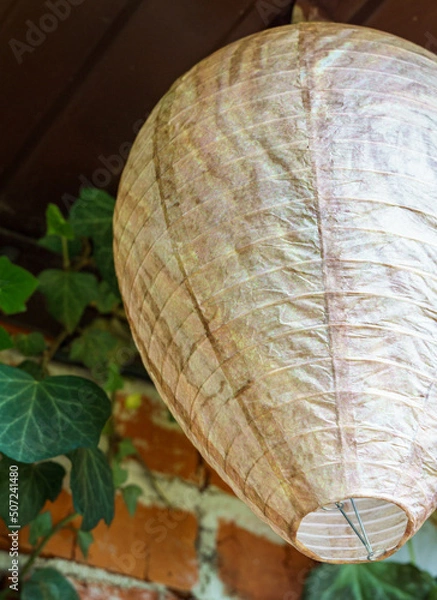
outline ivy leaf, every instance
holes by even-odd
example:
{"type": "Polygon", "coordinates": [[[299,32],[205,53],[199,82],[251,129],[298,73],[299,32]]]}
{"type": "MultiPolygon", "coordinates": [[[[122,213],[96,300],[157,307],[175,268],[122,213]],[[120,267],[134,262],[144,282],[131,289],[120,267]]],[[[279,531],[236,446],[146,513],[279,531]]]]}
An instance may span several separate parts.
{"type": "Polygon", "coordinates": [[[124,438],[118,443],[117,457],[121,460],[128,456],[135,455],[139,453],[133,444],[131,438],[124,438]]]}
{"type": "Polygon", "coordinates": [[[33,332],[29,334],[18,334],[14,336],[14,344],[17,349],[25,356],[35,356],[41,354],[45,350],[46,344],[44,338],[42,334],[38,332],[33,332]]]}
{"type": "MultiPolygon", "coordinates": [[[[54,253],[62,255],[63,251],[62,246],[62,242],[61,238],[57,235],[46,235],[38,240],[38,244],[44,248],[54,253]]],[[[74,257],[78,256],[81,252],[82,248],[82,243],[79,238],[75,238],[67,241],[68,251],[70,257],[74,257]]]]}
{"type": "Polygon", "coordinates": [[[102,281],[99,285],[98,291],[98,295],[95,301],[97,310],[103,314],[109,313],[120,303],[120,299],[112,292],[110,286],[106,281],[102,281]]]}
{"type": "Polygon", "coordinates": [[[400,564],[392,562],[382,562],[369,564],[351,565],[323,565],[315,569],[310,573],[304,589],[303,600],[427,600],[435,584],[433,578],[428,573],[421,571],[411,564],[400,564]]]}
{"type": "Polygon", "coordinates": [[[98,294],[97,281],[96,277],[92,274],[52,269],[43,271],[39,276],[40,288],[46,299],[47,308],[51,315],[65,326],[68,332],[73,332],[80,320],[87,305],[95,299],[98,294]]]}
{"type": "Polygon", "coordinates": [[[81,552],[85,559],[88,557],[89,548],[94,541],[94,538],[91,532],[86,531],[78,530],[77,535],[77,539],[81,552]]]}
{"type": "Polygon", "coordinates": [[[122,492],[123,498],[129,513],[132,517],[134,515],[136,510],[138,498],[141,496],[142,492],[141,488],[138,486],[133,484],[122,488],[122,492]]]}
{"type": "Polygon", "coordinates": [[[95,367],[100,367],[108,362],[108,354],[117,346],[118,340],[109,331],[105,331],[98,329],[86,329],[81,336],[75,339],[71,346],[70,355],[70,359],[79,361],[92,370],[95,367]]]}
{"type": "Polygon", "coordinates": [[[9,513],[9,469],[11,465],[18,465],[18,493],[19,505],[18,524],[22,527],[35,519],[47,500],[54,501],[58,496],[62,488],[62,482],[65,475],[65,469],[60,465],[51,461],[38,464],[26,464],[15,461],[3,455],[0,465],[0,515],[6,523],[10,524],[9,513]]]}
{"type": "Polygon", "coordinates": [[[38,280],[30,273],[26,270],[16,265],[12,264],[6,256],[0,256],[0,309],[7,314],[12,314],[22,312],[26,310],[25,303],[35,290],[38,285],[38,280]]]}
{"type": "Polygon", "coordinates": [[[29,359],[27,359],[18,364],[17,368],[22,370],[32,376],[36,380],[40,381],[45,378],[45,374],[43,369],[41,365],[34,361],[29,359]]]}
{"type": "Polygon", "coordinates": [[[134,410],[140,407],[142,403],[142,395],[139,393],[132,393],[134,394],[129,394],[125,399],[125,407],[130,410],[134,410]]]}
{"type": "Polygon", "coordinates": [[[97,446],[101,431],[111,412],[111,405],[105,392],[92,381],[74,376],[60,376],[48,377],[41,381],[37,381],[29,374],[21,370],[0,364],[0,452],[4,452],[13,459],[28,463],[53,457],[81,447],[97,446]]]}
{"type": "Polygon", "coordinates": [[[49,203],[46,210],[46,215],[47,235],[53,235],[63,237],[69,240],[74,239],[74,233],[71,224],[66,221],[61,212],[58,206],[52,203],[49,203]]]}
{"type": "Polygon", "coordinates": [[[4,328],[0,326],[0,351],[5,350],[10,348],[14,346],[12,339],[4,328]]]}
{"type": "Polygon", "coordinates": [[[128,471],[122,467],[120,461],[117,459],[112,462],[112,476],[115,489],[120,487],[127,481],[128,477],[128,471]]]}
{"type": "Polygon", "coordinates": [[[46,511],[42,513],[39,513],[35,519],[30,523],[29,534],[29,541],[31,545],[35,545],[39,538],[46,536],[52,529],[52,517],[50,511],[46,511]]]}
{"type": "Polygon", "coordinates": [[[97,448],[81,448],[68,454],[72,464],[70,484],[73,497],[74,508],[83,518],[81,529],[87,531],[93,529],[102,518],[108,526],[114,517],[114,488],[111,468],[103,452],[97,448]]]}
{"type": "Polygon", "coordinates": [[[80,600],[80,599],[75,589],[72,585],[63,575],[53,568],[48,567],[41,569],[35,570],[31,577],[23,582],[22,587],[22,600],[80,600]]]}
{"type": "Polygon", "coordinates": [[[113,245],[112,234],[111,237],[107,239],[102,237],[94,240],[94,258],[98,269],[102,277],[107,283],[110,288],[115,295],[120,299],[120,294],[115,269],[113,253],[113,245]]]}
{"type": "Polygon", "coordinates": [[[104,191],[92,188],[84,188],[81,192],[79,198],[73,206],[70,213],[69,221],[77,235],[89,237],[93,240],[95,262],[103,278],[107,283],[114,294],[120,298],[114,265],[113,252],[113,217],[115,205],[115,199],[104,191]]]}
{"type": "Polygon", "coordinates": [[[124,380],[120,373],[119,367],[114,363],[110,363],[108,366],[107,377],[106,381],[103,386],[105,390],[110,393],[120,390],[124,387],[124,380]]]}
{"type": "Polygon", "coordinates": [[[94,188],[83,188],[78,199],[72,207],[69,217],[69,221],[76,235],[89,237],[93,239],[100,238],[112,238],[112,223],[115,205],[115,199],[104,191],[94,188]]]}

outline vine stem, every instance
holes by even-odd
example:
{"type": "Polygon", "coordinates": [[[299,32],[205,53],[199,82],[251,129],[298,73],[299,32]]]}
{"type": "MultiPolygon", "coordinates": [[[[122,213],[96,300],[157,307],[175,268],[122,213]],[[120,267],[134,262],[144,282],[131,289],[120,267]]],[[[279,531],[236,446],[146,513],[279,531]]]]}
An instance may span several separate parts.
{"type": "Polygon", "coordinates": [[[410,561],[412,565],[417,566],[417,560],[416,553],[414,548],[413,541],[411,538],[409,541],[408,539],[407,545],[410,561]]]}
{"type": "Polygon", "coordinates": [[[124,321],[128,321],[127,316],[125,310],[122,308],[120,308],[116,307],[116,308],[112,310],[112,313],[115,317],[124,321]]]}
{"type": "Polygon", "coordinates": [[[85,267],[93,264],[92,252],[92,248],[90,243],[87,238],[82,238],[83,251],[79,257],[75,261],[72,267],[72,271],[80,271],[85,267]]]}
{"type": "Polygon", "coordinates": [[[48,364],[69,333],[67,330],[63,330],[56,338],[50,346],[44,353],[41,364],[41,366],[45,372],[47,370],[48,364]]]}
{"type": "Polygon", "coordinates": [[[142,467],[145,475],[151,487],[159,499],[168,509],[172,509],[173,507],[172,503],[162,491],[157,482],[155,478],[153,473],[142,457],[139,454],[135,457],[142,467]]]}
{"type": "Polygon", "coordinates": [[[64,270],[69,270],[70,266],[70,260],[68,248],[68,243],[67,239],[63,236],[61,236],[62,249],[63,261],[63,266],[64,270]]]}
{"type": "Polygon", "coordinates": [[[68,515],[58,522],[45,537],[43,537],[39,544],[36,547],[31,554],[28,560],[21,571],[20,575],[21,579],[25,576],[41,553],[44,548],[48,542],[56,533],[62,529],[69,523],[80,515],[76,512],[75,512],[68,515]]]}

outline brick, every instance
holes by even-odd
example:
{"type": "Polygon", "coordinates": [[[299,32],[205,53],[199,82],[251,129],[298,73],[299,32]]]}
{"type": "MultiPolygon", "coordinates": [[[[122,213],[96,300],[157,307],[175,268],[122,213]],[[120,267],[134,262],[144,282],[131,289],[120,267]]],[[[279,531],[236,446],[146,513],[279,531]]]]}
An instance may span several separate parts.
{"type": "Polygon", "coordinates": [[[80,550],[76,547],[75,560],[116,572],[166,585],[184,591],[190,590],[198,578],[197,560],[195,546],[197,531],[197,521],[194,515],[183,511],[172,511],[155,507],[138,506],[134,517],[130,516],[121,497],[117,494],[115,516],[110,528],[102,522],[93,530],[95,541],[90,547],[87,561],[82,556],[80,550]]]}
{"type": "MultiPolygon", "coordinates": [[[[74,551],[74,547],[76,535],[73,528],[79,528],[81,523],[81,519],[79,516],[65,528],[56,533],[49,541],[45,547],[42,556],[47,557],[54,556],[67,559],[72,559],[74,551]]],[[[43,508],[43,511],[50,510],[53,523],[55,524],[68,515],[74,512],[74,509],[71,494],[63,489],[54,503],[47,502],[43,508]]],[[[28,540],[28,526],[23,531],[22,542],[24,549],[31,548],[28,540]]]]}
{"type": "MultiPolygon", "coordinates": [[[[90,546],[87,560],[83,557],[79,547],[75,545],[75,532],[70,528],[63,529],[50,539],[42,554],[45,558],[54,556],[72,560],[110,571],[165,585],[184,592],[189,591],[198,580],[198,569],[195,545],[197,533],[197,520],[193,514],[183,511],[144,506],[139,504],[133,518],[129,515],[121,495],[117,494],[116,498],[114,519],[109,528],[102,520],[93,531],[94,543],[90,546]]],[[[47,503],[43,510],[51,510],[54,524],[59,521],[73,510],[71,495],[63,490],[55,503],[47,503]]],[[[9,551],[8,529],[0,519],[0,548],[9,551]]],[[[20,550],[28,553],[32,548],[28,541],[28,526],[20,532],[20,550]]],[[[82,519],[78,518],[72,523],[78,528],[82,519]]]]}
{"type": "Polygon", "coordinates": [[[217,473],[214,469],[205,462],[205,468],[208,479],[208,484],[213,485],[217,487],[221,490],[231,495],[235,495],[233,491],[228,484],[224,482],[224,481],[217,473]]]}
{"type": "Polygon", "coordinates": [[[146,590],[134,587],[128,588],[122,588],[101,583],[92,583],[80,582],[76,580],[71,580],[78,593],[81,600],[161,600],[159,593],[153,590],[146,590]]]}
{"type": "Polygon", "coordinates": [[[151,470],[185,479],[201,486],[206,479],[209,483],[230,494],[234,494],[232,490],[215,471],[212,467],[207,464],[179,427],[174,421],[164,403],[156,397],[143,395],[141,405],[138,409],[130,410],[125,407],[126,396],[121,395],[116,413],[117,431],[122,437],[131,437],[143,460],[151,470]]]}
{"type": "Polygon", "coordinates": [[[195,545],[197,534],[197,521],[194,515],[183,511],[169,511],[155,508],[149,510],[148,536],[144,543],[149,549],[149,560],[146,576],[149,580],[160,583],[178,590],[189,591],[194,586],[198,579],[198,566],[195,545]]]}
{"type": "Polygon", "coordinates": [[[220,576],[229,593],[234,594],[241,600],[300,600],[304,581],[310,569],[316,564],[289,545],[277,545],[264,538],[245,531],[234,524],[222,521],[219,527],[217,542],[218,561],[220,576]]]}
{"type": "MultiPolygon", "coordinates": [[[[28,327],[22,326],[16,323],[7,322],[0,319],[0,325],[12,336],[19,334],[28,334],[35,330],[28,327]]],[[[47,335],[43,332],[44,337],[47,343],[51,343],[54,339],[51,335],[47,335]]]]}
{"type": "MultiPolygon", "coordinates": [[[[47,557],[51,557],[55,556],[60,558],[71,559],[73,555],[73,551],[75,540],[75,532],[70,528],[66,528],[61,530],[51,538],[45,547],[42,556],[47,557]]],[[[70,513],[74,511],[71,496],[68,492],[62,489],[61,493],[54,503],[48,501],[43,508],[42,512],[49,510],[52,515],[52,521],[55,524],[70,513]]],[[[20,551],[26,553],[30,552],[33,548],[28,539],[29,533],[29,526],[25,526],[19,533],[19,539],[20,551]]],[[[9,538],[6,537],[8,532],[6,526],[2,520],[0,520],[0,548],[7,550],[9,547],[9,538]]],[[[72,522],[71,525],[80,526],[80,518],[72,522]]]]}
{"type": "Polygon", "coordinates": [[[151,395],[143,395],[141,406],[135,410],[125,408],[125,396],[120,395],[116,413],[117,430],[120,435],[132,438],[142,458],[150,469],[165,474],[180,477],[198,484],[201,483],[201,475],[199,471],[199,456],[197,451],[179,427],[174,421],[164,403],[158,398],[151,395]]]}

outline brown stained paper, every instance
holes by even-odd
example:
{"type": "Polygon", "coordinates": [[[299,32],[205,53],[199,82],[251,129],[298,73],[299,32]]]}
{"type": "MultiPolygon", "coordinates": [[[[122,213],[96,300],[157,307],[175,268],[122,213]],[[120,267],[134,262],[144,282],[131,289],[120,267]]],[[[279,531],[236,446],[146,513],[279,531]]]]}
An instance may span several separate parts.
{"type": "Polygon", "coordinates": [[[213,54],[178,80],[156,107],[136,140],[123,175],[115,214],[115,258],[120,287],[136,343],[156,387],[190,439],[235,492],[282,537],[310,557],[331,562],[366,561],[370,553],[333,502],[341,502],[346,515],[358,524],[350,498],[354,498],[375,559],[387,557],[415,533],[437,505],[437,60],[430,52],[390,35],[364,28],[322,22],[276,28],[245,38],[213,54]]]}

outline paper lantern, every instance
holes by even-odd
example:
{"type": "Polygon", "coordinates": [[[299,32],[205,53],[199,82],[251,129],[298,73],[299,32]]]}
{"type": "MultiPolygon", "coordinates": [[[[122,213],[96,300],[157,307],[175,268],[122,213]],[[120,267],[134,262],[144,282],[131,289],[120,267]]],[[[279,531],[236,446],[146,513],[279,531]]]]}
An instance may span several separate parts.
{"type": "Polygon", "coordinates": [[[385,33],[346,25],[314,23],[273,29],[245,38],[215,53],[179,79],[159,103],[138,136],[122,178],[115,218],[115,257],[120,286],[133,334],[146,366],[161,395],[192,442],[254,512],[301,552],[324,562],[357,562],[387,557],[415,533],[437,504],[437,60],[430,52],[385,33]]]}

